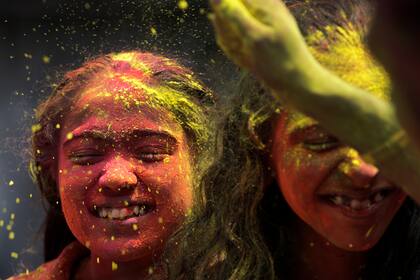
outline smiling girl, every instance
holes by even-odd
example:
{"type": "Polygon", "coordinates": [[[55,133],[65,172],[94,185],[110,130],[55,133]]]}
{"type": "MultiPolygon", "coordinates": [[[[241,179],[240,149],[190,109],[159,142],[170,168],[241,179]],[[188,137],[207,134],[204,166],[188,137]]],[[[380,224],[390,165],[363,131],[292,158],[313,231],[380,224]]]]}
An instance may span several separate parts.
{"type": "MultiPolygon", "coordinates": [[[[207,200],[203,204],[203,211],[179,239],[190,237],[190,247],[184,248],[182,263],[173,265],[192,268],[179,272],[189,279],[324,279],[419,279],[420,212],[418,207],[401,189],[386,178],[377,167],[371,164],[358,152],[327,131],[317,122],[291,107],[283,104],[248,75],[241,81],[240,94],[232,100],[223,129],[224,135],[222,157],[209,171],[208,184],[203,184],[207,200]],[[198,232],[205,227],[201,235],[193,236],[192,232],[198,232]]],[[[287,1],[298,21],[313,56],[325,67],[346,81],[360,87],[387,102],[389,89],[389,83],[386,75],[370,56],[364,45],[364,37],[369,24],[371,8],[368,1],[287,1]]],[[[258,55],[275,55],[269,52],[258,55]]],[[[240,46],[237,56],[241,57],[240,46]]],[[[253,1],[240,1],[248,4],[253,1]]]]}
{"type": "Polygon", "coordinates": [[[190,71],[173,60],[148,53],[134,51],[105,55],[88,61],[80,68],[67,73],[62,83],[58,85],[51,96],[36,109],[38,124],[33,127],[33,154],[31,170],[36,182],[49,203],[49,209],[45,240],[46,259],[50,261],[31,273],[12,279],[142,279],[148,276],[163,279],[165,272],[160,263],[160,258],[167,240],[187,216],[193,203],[193,188],[203,169],[209,164],[212,139],[211,124],[207,116],[213,101],[213,94],[199,82],[190,71]]]}

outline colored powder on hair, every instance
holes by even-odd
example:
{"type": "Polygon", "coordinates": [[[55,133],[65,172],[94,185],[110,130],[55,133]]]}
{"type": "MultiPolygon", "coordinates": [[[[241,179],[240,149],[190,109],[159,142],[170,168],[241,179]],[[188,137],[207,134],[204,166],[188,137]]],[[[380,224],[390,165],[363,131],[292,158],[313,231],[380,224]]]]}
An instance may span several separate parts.
{"type": "Polygon", "coordinates": [[[363,40],[364,36],[359,32],[350,24],[345,28],[338,26],[328,26],[322,31],[318,30],[309,35],[306,39],[310,50],[314,57],[325,67],[336,74],[344,80],[367,91],[384,100],[390,100],[390,80],[385,71],[381,66],[374,61],[363,40]]]}

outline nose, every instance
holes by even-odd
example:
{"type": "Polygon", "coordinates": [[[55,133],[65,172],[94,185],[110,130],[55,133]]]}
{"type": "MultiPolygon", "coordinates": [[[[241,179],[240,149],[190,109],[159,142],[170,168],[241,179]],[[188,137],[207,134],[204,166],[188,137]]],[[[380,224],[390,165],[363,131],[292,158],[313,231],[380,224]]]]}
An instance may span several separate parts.
{"type": "Polygon", "coordinates": [[[368,188],[373,182],[379,171],[376,167],[365,162],[358,153],[358,152],[353,149],[349,151],[345,160],[339,164],[338,168],[345,176],[349,178],[351,182],[353,187],[358,188],[368,188]]]}
{"type": "Polygon", "coordinates": [[[117,156],[117,157],[110,159],[105,165],[102,173],[99,179],[99,187],[105,192],[112,194],[120,195],[129,191],[130,191],[137,185],[138,181],[137,177],[134,171],[134,167],[129,160],[124,159],[123,157],[117,156]]]}

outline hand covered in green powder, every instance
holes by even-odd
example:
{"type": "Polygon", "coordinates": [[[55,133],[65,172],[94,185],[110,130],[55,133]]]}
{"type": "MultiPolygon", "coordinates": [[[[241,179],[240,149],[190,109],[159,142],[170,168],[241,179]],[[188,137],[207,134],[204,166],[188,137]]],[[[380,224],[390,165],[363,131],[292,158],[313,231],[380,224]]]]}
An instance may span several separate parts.
{"type": "Polygon", "coordinates": [[[238,65],[248,70],[273,89],[278,89],[285,87],[291,89],[301,85],[305,71],[314,60],[308,49],[295,20],[283,2],[276,0],[210,0],[214,13],[211,18],[215,28],[217,41],[219,45],[230,59],[238,65]]]}

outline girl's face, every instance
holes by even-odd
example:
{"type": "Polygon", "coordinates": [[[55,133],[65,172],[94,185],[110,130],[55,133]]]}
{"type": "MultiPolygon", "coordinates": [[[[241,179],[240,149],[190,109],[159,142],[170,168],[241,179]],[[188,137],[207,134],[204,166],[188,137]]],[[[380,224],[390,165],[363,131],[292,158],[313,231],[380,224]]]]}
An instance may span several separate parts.
{"type": "Polygon", "coordinates": [[[321,128],[315,121],[295,111],[282,112],[275,123],[274,134],[272,140],[272,164],[282,193],[286,201],[296,214],[308,225],[328,241],[340,248],[355,251],[361,251],[369,249],[378,242],[406,197],[399,189],[381,175],[376,167],[366,163],[356,151],[342,144],[334,137],[321,128]]]}
{"type": "Polygon", "coordinates": [[[66,220],[72,232],[78,240],[91,250],[93,255],[114,261],[149,260],[159,257],[166,240],[182,221],[192,204],[192,169],[190,165],[191,157],[186,136],[181,126],[172,117],[168,111],[148,105],[146,94],[119,86],[103,80],[100,87],[89,87],[82,95],[61,125],[58,165],[58,184],[62,207],[66,220]]]}

